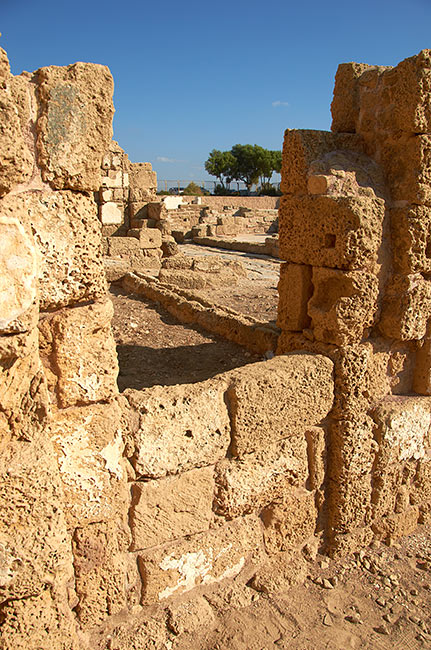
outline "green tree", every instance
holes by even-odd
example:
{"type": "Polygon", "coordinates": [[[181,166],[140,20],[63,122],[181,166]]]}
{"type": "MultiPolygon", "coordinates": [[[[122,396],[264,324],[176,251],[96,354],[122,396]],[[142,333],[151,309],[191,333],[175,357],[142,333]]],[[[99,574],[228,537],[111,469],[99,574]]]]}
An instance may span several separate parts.
{"type": "Polygon", "coordinates": [[[261,147],[257,145],[243,145],[237,144],[232,147],[231,152],[232,156],[235,158],[236,162],[234,179],[244,181],[248,191],[250,191],[252,185],[258,182],[259,178],[262,174],[262,169],[264,164],[265,154],[265,150],[261,147]]]}
{"type": "Polygon", "coordinates": [[[210,193],[192,181],[185,188],[183,192],[184,195],[195,196],[202,196],[208,194],[210,193]]]}
{"type": "Polygon", "coordinates": [[[217,178],[224,189],[235,177],[235,170],[236,160],[229,151],[221,151],[213,149],[210,153],[205,165],[206,171],[211,175],[217,178]]]}

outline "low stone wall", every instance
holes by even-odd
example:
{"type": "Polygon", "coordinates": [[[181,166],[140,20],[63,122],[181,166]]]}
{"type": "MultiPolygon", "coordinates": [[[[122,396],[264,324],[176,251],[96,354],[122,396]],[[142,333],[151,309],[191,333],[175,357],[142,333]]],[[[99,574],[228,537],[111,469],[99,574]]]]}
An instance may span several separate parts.
{"type": "Polygon", "coordinates": [[[151,300],[159,303],[181,322],[198,325],[207,331],[217,334],[246,348],[255,353],[262,354],[275,351],[277,346],[278,332],[277,327],[260,323],[254,318],[245,316],[227,308],[208,302],[191,292],[158,281],[153,278],[144,278],[129,272],[122,280],[122,286],[127,292],[142,295],[151,300]]]}
{"type": "Polygon", "coordinates": [[[215,210],[222,211],[225,206],[237,209],[243,207],[251,209],[267,209],[271,210],[278,209],[280,197],[259,196],[206,196],[196,197],[182,196],[183,201],[186,203],[190,203],[199,200],[201,206],[207,206],[215,210]]]}
{"type": "Polygon", "coordinates": [[[194,237],[193,242],[200,245],[223,249],[270,256],[278,258],[279,254],[278,237],[269,237],[265,239],[265,242],[256,242],[238,241],[233,239],[229,239],[216,237],[194,237]]]}

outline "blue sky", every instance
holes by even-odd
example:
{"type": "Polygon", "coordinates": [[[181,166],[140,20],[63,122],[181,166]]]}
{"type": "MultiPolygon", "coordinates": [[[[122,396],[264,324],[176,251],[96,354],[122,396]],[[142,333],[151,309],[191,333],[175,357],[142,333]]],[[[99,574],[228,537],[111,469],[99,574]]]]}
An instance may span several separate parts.
{"type": "Polygon", "coordinates": [[[134,161],[150,161],[161,179],[209,179],[203,165],[211,149],[230,149],[233,144],[257,144],[270,149],[281,149],[285,128],[329,129],[333,82],[338,63],[352,61],[394,66],[401,60],[431,46],[431,0],[364,0],[354,3],[347,0],[317,1],[283,0],[220,0],[213,4],[192,0],[155,2],[125,1],[0,0],[0,45],[7,50],[13,74],[49,65],[67,65],[76,61],[91,61],[109,66],[115,81],[114,137],[134,161]]]}

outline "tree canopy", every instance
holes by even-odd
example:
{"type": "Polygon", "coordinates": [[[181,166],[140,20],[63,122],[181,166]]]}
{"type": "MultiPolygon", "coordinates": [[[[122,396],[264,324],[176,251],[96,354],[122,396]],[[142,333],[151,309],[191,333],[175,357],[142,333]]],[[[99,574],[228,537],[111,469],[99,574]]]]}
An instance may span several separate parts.
{"type": "Polygon", "coordinates": [[[235,144],[230,151],[221,151],[214,149],[210,152],[209,156],[205,164],[206,171],[218,179],[223,189],[233,180],[244,182],[249,192],[252,185],[257,184],[260,180],[261,187],[268,186],[273,172],[281,172],[281,151],[276,151],[268,150],[258,145],[253,145],[247,144],[245,145],[235,144]]]}

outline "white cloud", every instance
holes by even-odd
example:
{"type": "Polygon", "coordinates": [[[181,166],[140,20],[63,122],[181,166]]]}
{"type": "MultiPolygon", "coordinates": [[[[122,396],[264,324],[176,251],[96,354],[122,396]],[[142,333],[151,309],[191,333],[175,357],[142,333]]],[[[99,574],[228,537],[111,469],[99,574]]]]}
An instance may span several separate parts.
{"type": "Polygon", "coordinates": [[[277,101],[273,101],[272,104],[273,107],[286,106],[286,107],[290,105],[288,104],[290,103],[278,100],[277,101]]]}
{"type": "Polygon", "coordinates": [[[175,163],[182,162],[175,159],[162,156],[157,156],[156,158],[157,162],[166,163],[175,163]]]}

